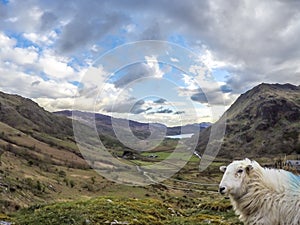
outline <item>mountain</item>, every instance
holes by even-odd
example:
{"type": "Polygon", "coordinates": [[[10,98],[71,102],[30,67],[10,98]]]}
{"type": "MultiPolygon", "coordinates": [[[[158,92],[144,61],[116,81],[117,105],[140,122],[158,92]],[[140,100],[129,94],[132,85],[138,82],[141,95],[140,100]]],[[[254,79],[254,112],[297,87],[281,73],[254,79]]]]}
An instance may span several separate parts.
{"type": "Polygon", "coordinates": [[[179,135],[181,134],[181,130],[183,130],[187,133],[192,133],[196,130],[202,131],[203,130],[209,127],[212,124],[209,122],[203,122],[201,123],[189,124],[182,126],[168,127],[167,130],[167,135],[179,135]]]}
{"type": "MultiPolygon", "coordinates": [[[[72,117],[76,120],[85,121],[89,121],[94,120],[98,131],[100,135],[109,136],[113,138],[117,138],[115,134],[115,133],[112,122],[114,121],[118,126],[119,129],[125,129],[124,127],[122,128],[121,124],[125,125],[123,124],[129,123],[129,126],[133,132],[135,134],[140,138],[144,138],[150,135],[149,124],[136,122],[136,121],[114,118],[110,117],[110,116],[97,113],[86,112],[78,111],[64,110],[62,111],[54,112],[55,115],[66,116],[64,117],[72,118],[72,117]]],[[[156,129],[164,128],[163,124],[162,126],[158,125],[156,129]]]]}
{"type": "Polygon", "coordinates": [[[9,211],[13,211],[33,203],[41,203],[49,201],[59,198],[67,198],[72,195],[79,195],[81,189],[79,185],[83,185],[83,183],[75,177],[83,173],[91,177],[96,175],[89,170],[90,166],[86,162],[81,155],[74,141],[72,123],[70,119],[50,113],[31,100],[20,96],[7,94],[0,92],[0,200],[0,213],[9,211]],[[73,185],[72,193],[66,186],[66,182],[73,185]]]}
{"type": "MultiPolygon", "coordinates": [[[[91,118],[95,118],[95,121],[98,132],[103,135],[107,135],[116,138],[115,133],[112,122],[113,119],[115,125],[117,125],[119,129],[125,129],[123,125],[129,122],[129,126],[135,136],[139,137],[141,139],[146,139],[150,135],[150,131],[149,126],[150,126],[163,134],[166,133],[167,136],[176,135],[180,135],[183,129],[187,133],[192,133],[196,130],[202,131],[203,130],[212,124],[208,122],[204,122],[199,124],[189,124],[182,126],[168,127],[162,124],[158,123],[145,123],[129,120],[118,118],[113,118],[109,116],[98,113],[83,112],[79,111],[74,111],[74,118],[78,120],[91,120],[91,118]]],[[[72,111],[67,110],[59,111],[53,113],[59,115],[65,116],[71,118],[72,116],[72,111]]]]}
{"type": "MultiPolygon", "coordinates": [[[[230,158],[252,157],[281,155],[285,154],[300,153],[300,87],[289,84],[268,84],[262,83],[243,94],[238,98],[214,126],[222,121],[226,120],[226,130],[222,146],[218,156],[230,158]]],[[[198,147],[198,151],[203,152],[208,141],[210,128],[200,134],[200,141],[198,147]]]]}
{"type": "Polygon", "coordinates": [[[32,100],[16,95],[12,95],[0,92],[0,153],[8,149],[23,158],[25,153],[27,159],[37,161],[57,164],[62,165],[66,165],[66,159],[61,158],[60,154],[63,153],[72,159],[68,164],[71,166],[82,166],[87,167],[78,149],[74,140],[73,133],[72,121],[68,118],[56,115],[45,110],[32,100]],[[32,151],[24,151],[29,148],[32,151]],[[80,165],[76,164],[80,161],[80,165]]]}
{"type": "Polygon", "coordinates": [[[29,133],[33,131],[52,135],[57,136],[58,134],[62,136],[72,136],[73,130],[71,121],[67,118],[55,115],[47,111],[42,108],[36,103],[29,99],[16,95],[11,95],[0,92],[0,121],[8,125],[25,133],[29,133]]]}

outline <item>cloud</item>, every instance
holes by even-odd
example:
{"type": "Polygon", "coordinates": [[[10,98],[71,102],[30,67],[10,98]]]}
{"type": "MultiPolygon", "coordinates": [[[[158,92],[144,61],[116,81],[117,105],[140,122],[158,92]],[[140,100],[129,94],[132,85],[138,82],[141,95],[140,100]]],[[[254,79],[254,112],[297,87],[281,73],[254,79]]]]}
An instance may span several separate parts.
{"type": "Polygon", "coordinates": [[[5,5],[4,4],[0,4],[0,19],[2,19],[2,20],[6,18],[7,16],[7,12],[5,8],[5,5]]]}
{"type": "MultiPolygon", "coordinates": [[[[123,76],[122,76],[114,82],[114,85],[118,88],[124,87],[125,86],[133,82],[138,82],[142,81],[142,78],[151,77],[157,78],[159,79],[163,77],[164,73],[163,69],[161,69],[157,59],[155,56],[146,56],[145,58],[145,62],[136,63],[128,66],[122,69],[123,76]]],[[[164,67],[168,67],[167,65],[164,67]]]]}
{"type": "MultiPolygon", "coordinates": [[[[77,87],[64,80],[58,82],[54,80],[46,80],[40,77],[37,71],[40,66],[40,59],[39,50],[35,47],[30,45],[22,48],[17,46],[17,40],[9,37],[2,33],[0,33],[0,66],[1,86],[1,90],[11,93],[17,93],[30,98],[46,97],[50,99],[55,99],[65,97],[75,96],[77,87]]],[[[51,65],[49,63],[49,67],[55,66],[55,64],[51,65]]]]}
{"type": "Polygon", "coordinates": [[[190,76],[186,74],[183,74],[183,75],[182,79],[185,85],[185,89],[190,90],[195,90],[199,89],[199,85],[197,81],[196,82],[195,78],[190,76]]]}
{"type": "Polygon", "coordinates": [[[176,58],[171,57],[171,59],[170,57],[171,62],[178,62],[180,61],[176,58]]]}
{"type": "Polygon", "coordinates": [[[144,108],[142,108],[145,103],[145,101],[144,100],[140,100],[138,101],[134,104],[130,110],[130,113],[137,114],[139,114],[145,112],[150,109],[152,108],[150,107],[142,109],[144,108]]]}
{"type": "MultiPolygon", "coordinates": [[[[4,18],[11,18],[18,17],[18,21],[4,23],[3,27],[10,26],[17,30],[35,31],[39,33],[59,27],[61,32],[56,43],[57,50],[64,52],[75,52],[94,44],[108,35],[115,34],[125,37],[129,41],[153,38],[165,40],[174,33],[184,35],[191,46],[203,49],[203,61],[210,67],[240,65],[242,73],[237,73],[246,87],[254,84],[247,82],[246,75],[267,74],[267,80],[276,81],[276,71],[270,72],[279,67],[283,73],[297,73],[289,70],[287,62],[299,58],[299,52],[298,37],[300,33],[299,4],[295,1],[273,1],[269,0],[261,1],[256,0],[249,2],[245,0],[237,2],[216,0],[208,1],[201,1],[191,0],[183,2],[175,1],[171,4],[165,0],[159,2],[143,1],[142,5],[139,1],[101,1],[101,2],[89,0],[84,2],[76,1],[71,4],[62,5],[55,1],[51,3],[41,2],[42,3],[33,2],[17,4],[12,3],[0,8],[6,8],[4,18]],[[120,34],[118,29],[126,27],[124,34],[120,34]],[[28,10],[34,12],[28,16],[28,10]],[[232,14],[232,6],[236,7],[232,14]],[[135,33],[131,34],[134,26],[135,33]]],[[[290,82],[299,82],[292,74],[289,78],[290,82]]],[[[262,81],[258,77],[257,82],[262,81]]],[[[230,74],[233,78],[235,73],[230,74]]],[[[232,78],[229,83],[234,82],[232,78]]]]}
{"type": "MultiPolygon", "coordinates": [[[[239,94],[262,82],[279,83],[289,82],[300,85],[300,47],[299,43],[300,29],[300,1],[266,0],[241,1],[203,0],[171,1],[163,0],[159,2],[147,0],[143,1],[136,0],[128,1],[105,0],[101,1],[92,0],[82,1],[76,0],[63,4],[59,1],[10,1],[6,4],[0,4],[0,63],[1,89],[21,94],[33,98],[44,97],[42,101],[50,107],[64,107],[58,103],[54,103],[53,98],[70,105],[68,99],[77,94],[78,85],[71,84],[75,81],[79,83],[84,107],[89,108],[88,104],[94,104],[91,99],[102,90],[102,98],[97,100],[97,107],[122,113],[132,109],[132,114],[143,116],[147,113],[157,111],[156,103],[146,101],[135,104],[138,100],[130,95],[130,89],[124,90],[127,85],[149,77],[161,79],[173,70],[159,62],[159,55],[147,55],[144,62],[133,64],[123,68],[116,80],[105,80],[106,74],[105,69],[95,69],[98,75],[90,77],[89,80],[80,81],[87,69],[87,65],[104,52],[123,43],[149,39],[171,41],[187,48],[199,55],[199,64],[192,65],[188,72],[198,75],[194,77],[185,74],[178,84],[177,94],[198,103],[231,104],[239,94]],[[213,85],[209,82],[204,82],[214,69],[226,70],[227,78],[213,85]],[[182,38],[173,39],[174,36],[182,38]],[[201,77],[201,83],[197,82],[201,77]]],[[[170,59],[174,64],[185,63],[183,59],[170,55],[170,59]]],[[[178,111],[173,110],[173,115],[178,111]]]]}
{"type": "Polygon", "coordinates": [[[106,8],[104,4],[100,4],[96,1],[90,1],[83,3],[77,3],[74,8],[74,15],[77,15],[71,21],[62,28],[61,35],[57,43],[58,50],[63,53],[72,53],[76,50],[81,50],[87,47],[102,38],[109,33],[111,34],[117,32],[117,28],[121,27],[125,22],[127,20],[127,16],[120,12],[122,11],[116,12],[112,11],[106,8]],[[109,11],[104,11],[107,9],[109,11]]]}
{"type": "Polygon", "coordinates": [[[51,51],[47,50],[41,55],[39,61],[39,65],[45,74],[54,79],[69,78],[73,76],[74,78],[74,69],[70,66],[68,64],[70,60],[69,58],[63,57],[56,55],[51,51]]]}
{"type": "Polygon", "coordinates": [[[173,113],[176,115],[185,114],[185,111],[178,111],[173,113]]]}
{"type": "Polygon", "coordinates": [[[117,87],[123,87],[132,82],[137,81],[141,78],[143,78],[151,76],[151,68],[144,63],[139,63],[131,65],[130,65],[123,69],[124,75],[122,76],[114,82],[114,85],[117,87]]]}
{"type": "Polygon", "coordinates": [[[35,81],[31,83],[31,86],[36,86],[40,84],[42,82],[40,81],[35,81]]]}
{"type": "Polygon", "coordinates": [[[231,87],[225,84],[223,85],[221,85],[220,88],[223,93],[231,93],[232,91],[231,87]]]}
{"type": "Polygon", "coordinates": [[[143,40],[158,40],[162,39],[162,37],[160,29],[160,23],[158,23],[157,21],[153,23],[143,31],[140,37],[143,40]]]}
{"type": "Polygon", "coordinates": [[[154,103],[158,104],[162,104],[166,102],[168,100],[161,98],[158,99],[153,101],[154,103]]]}
{"type": "Polygon", "coordinates": [[[205,94],[206,93],[200,92],[193,94],[191,97],[192,100],[195,101],[202,103],[206,103],[207,105],[208,101],[207,98],[205,94]]]}
{"type": "Polygon", "coordinates": [[[40,22],[40,17],[42,16],[43,12],[39,6],[33,2],[27,1],[21,2],[11,1],[3,7],[6,10],[4,23],[0,24],[0,28],[4,29],[8,28],[18,32],[24,32],[24,30],[31,32],[34,31],[39,24],[40,22]]]}
{"type": "MultiPolygon", "coordinates": [[[[147,9],[143,9],[139,4],[134,9],[144,10],[144,17],[155,15],[156,21],[159,21],[160,32],[159,36],[163,39],[173,32],[180,33],[188,37],[189,43],[202,49],[204,54],[202,58],[203,62],[210,68],[221,67],[229,70],[229,77],[228,84],[234,88],[234,91],[240,93],[256,84],[266,80],[273,82],[277,82],[277,80],[299,84],[298,74],[299,66],[300,47],[298,43],[298,38],[300,34],[300,4],[295,1],[272,1],[268,0],[264,1],[228,1],[215,0],[211,1],[185,1],[184,4],[177,1],[162,10],[158,8],[162,5],[166,5],[166,1],[162,1],[160,5],[152,4],[147,2],[147,9]],[[298,63],[292,63],[295,67],[291,71],[289,66],[294,60],[298,63]],[[278,72],[287,79],[278,78],[278,72]],[[253,81],[248,81],[249,76],[254,77],[253,81]],[[238,66],[239,73],[235,72],[238,66]],[[238,82],[234,79],[238,76],[238,82]],[[233,6],[235,10],[233,14],[233,6]]],[[[148,27],[146,22],[146,30],[152,27],[150,23],[148,27]]]]}
{"type": "MultiPolygon", "coordinates": [[[[34,102],[35,100],[41,107],[45,108],[50,111],[54,112],[56,111],[63,110],[72,109],[74,105],[74,98],[69,98],[63,97],[65,98],[60,98],[58,102],[57,99],[50,99],[46,97],[47,98],[37,97],[39,98],[34,98],[34,102]]],[[[82,110],[86,109],[84,108],[80,109],[82,110]]]]}
{"type": "Polygon", "coordinates": [[[37,61],[38,57],[38,49],[32,46],[25,48],[16,47],[16,45],[17,41],[15,39],[11,38],[0,32],[0,60],[4,62],[9,62],[20,65],[34,64],[37,61]]]}
{"type": "Polygon", "coordinates": [[[44,11],[40,18],[40,28],[42,31],[47,30],[45,31],[52,30],[53,27],[55,27],[58,21],[58,17],[52,12],[48,11],[44,11]]]}
{"type": "MultiPolygon", "coordinates": [[[[152,74],[151,75],[156,78],[162,78],[164,74],[164,73],[160,68],[160,66],[156,56],[145,56],[146,61],[146,65],[150,68],[152,74]]],[[[166,67],[168,71],[169,68],[170,67],[166,67]]]]}
{"type": "Polygon", "coordinates": [[[217,105],[226,106],[231,105],[237,96],[234,92],[232,95],[232,88],[223,82],[217,82],[212,79],[208,79],[209,76],[207,74],[203,75],[202,70],[201,68],[197,76],[193,77],[183,74],[182,81],[184,82],[184,86],[178,86],[177,91],[179,96],[184,96],[188,97],[193,101],[201,103],[207,105],[217,105]]]}
{"type": "Polygon", "coordinates": [[[9,36],[7,36],[2,32],[0,32],[0,47],[3,48],[11,48],[15,46],[16,42],[16,40],[8,37],[9,36]]]}
{"type": "Polygon", "coordinates": [[[57,34],[56,32],[52,30],[52,31],[49,32],[44,34],[36,33],[25,33],[24,32],[23,37],[35,44],[40,45],[44,45],[49,46],[53,44],[56,40],[58,35],[57,34]]]}
{"type": "Polygon", "coordinates": [[[173,113],[173,110],[171,109],[166,108],[162,108],[160,109],[154,113],[164,114],[168,114],[173,113]]]}
{"type": "Polygon", "coordinates": [[[17,93],[24,96],[31,98],[38,98],[42,97],[50,99],[56,99],[66,97],[71,97],[75,96],[77,91],[77,87],[67,82],[58,82],[51,80],[45,81],[38,76],[29,75],[15,69],[12,64],[4,68],[0,69],[0,74],[5,74],[5,76],[1,75],[1,89],[6,92],[11,93],[17,93]]]}

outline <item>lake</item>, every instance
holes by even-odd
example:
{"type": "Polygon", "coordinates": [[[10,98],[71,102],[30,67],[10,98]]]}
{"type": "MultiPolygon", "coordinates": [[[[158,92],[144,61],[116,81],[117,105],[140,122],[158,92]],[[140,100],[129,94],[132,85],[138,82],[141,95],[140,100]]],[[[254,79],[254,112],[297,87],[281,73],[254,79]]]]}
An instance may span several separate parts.
{"type": "Polygon", "coordinates": [[[193,135],[193,133],[189,134],[185,134],[175,135],[165,136],[168,138],[174,139],[178,139],[191,138],[193,135]]]}

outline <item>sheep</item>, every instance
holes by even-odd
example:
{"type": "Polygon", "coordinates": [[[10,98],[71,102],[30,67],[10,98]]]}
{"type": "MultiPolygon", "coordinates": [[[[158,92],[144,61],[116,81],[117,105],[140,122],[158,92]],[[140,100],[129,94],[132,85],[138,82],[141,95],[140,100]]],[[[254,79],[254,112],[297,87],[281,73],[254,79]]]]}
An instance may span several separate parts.
{"type": "Polygon", "coordinates": [[[221,165],[220,169],[224,174],[219,186],[219,192],[222,194],[227,194],[229,197],[234,210],[237,215],[239,215],[239,219],[246,225],[300,225],[300,176],[295,175],[292,173],[284,170],[263,168],[256,161],[252,161],[246,158],[247,159],[234,161],[226,167],[221,165]]]}

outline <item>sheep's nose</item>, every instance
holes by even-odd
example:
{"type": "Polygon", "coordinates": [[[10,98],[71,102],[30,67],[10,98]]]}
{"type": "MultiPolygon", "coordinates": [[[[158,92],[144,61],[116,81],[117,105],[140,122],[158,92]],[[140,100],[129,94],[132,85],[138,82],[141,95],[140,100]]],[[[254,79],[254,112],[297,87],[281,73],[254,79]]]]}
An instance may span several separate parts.
{"type": "Polygon", "coordinates": [[[225,192],[224,192],[226,188],[227,187],[222,186],[224,187],[219,187],[219,191],[221,194],[225,194],[225,192]]]}

